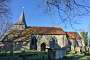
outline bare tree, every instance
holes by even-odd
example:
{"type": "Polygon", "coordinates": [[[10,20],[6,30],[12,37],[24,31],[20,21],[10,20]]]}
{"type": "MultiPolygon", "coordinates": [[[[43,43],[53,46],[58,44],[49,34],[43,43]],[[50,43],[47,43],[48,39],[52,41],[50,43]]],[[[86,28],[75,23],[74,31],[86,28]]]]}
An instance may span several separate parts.
{"type": "Polygon", "coordinates": [[[79,21],[78,23],[79,20],[74,20],[73,18],[77,17],[78,16],[82,16],[88,14],[89,14],[90,10],[90,7],[88,3],[89,0],[43,0],[44,2],[44,4],[47,8],[50,13],[52,10],[56,10],[54,12],[56,13],[57,12],[60,18],[60,23],[64,23],[66,26],[66,24],[70,24],[72,27],[73,23],[75,24],[79,24],[79,21]]]}
{"type": "Polygon", "coordinates": [[[1,38],[3,34],[7,31],[10,25],[9,14],[9,4],[8,4],[10,0],[0,0],[0,38],[1,38]]]}

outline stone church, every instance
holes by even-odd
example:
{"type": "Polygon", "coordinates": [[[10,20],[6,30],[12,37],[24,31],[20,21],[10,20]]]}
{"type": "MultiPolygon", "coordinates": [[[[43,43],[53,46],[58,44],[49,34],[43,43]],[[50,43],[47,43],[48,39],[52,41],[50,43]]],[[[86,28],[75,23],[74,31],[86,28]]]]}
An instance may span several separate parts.
{"type": "MultiPolygon", "coordinates": [[[[46,48],[53,48],[57,49],[60,48],[64,48],[65,46],[65,48],[70,46],[70,42],[68,38],[66,31],[65,33],[64,30],[62,28],[58,27],[45,27],[31,26],[27,26],[25,19],[24,11],[19,18],[18,22],[14,24],[4,36],[4,37],[0,40],[5,42],[1,43],[0,41],[0,49],[5,50],[10,50],[13,46],[13,50],[17,51],[18,50],[33,50],[42,51],[46,51],[46,48]]],[[[71,37],[70,35],[69,37],[71,37]]]]}

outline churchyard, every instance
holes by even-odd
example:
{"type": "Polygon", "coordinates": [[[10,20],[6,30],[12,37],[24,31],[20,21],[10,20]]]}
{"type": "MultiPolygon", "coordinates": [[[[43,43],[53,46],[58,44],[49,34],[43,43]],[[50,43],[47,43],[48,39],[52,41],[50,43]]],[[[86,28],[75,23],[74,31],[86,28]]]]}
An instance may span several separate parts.
{"type": "MultiPolygon", "coordinates": [[[[0,53],[0,59],[3,60],[38,60],[36,59],[40,60],[44,59],[42,60],[49,60],[48,56],[48,52],[40,52],[33,50],[34,51],[30,50],[28,51],[16,51],[18,52],[14,51],[13,53],[11,52],[12,53],[8,52],[4,53],[6,52],[0,53]]],[[[58,60],[90,60],[90,53],[87,52],[85,55],[84,53],[80,54],[71,52],[67,52],[67,54],[61,59],[58,60]]]]}

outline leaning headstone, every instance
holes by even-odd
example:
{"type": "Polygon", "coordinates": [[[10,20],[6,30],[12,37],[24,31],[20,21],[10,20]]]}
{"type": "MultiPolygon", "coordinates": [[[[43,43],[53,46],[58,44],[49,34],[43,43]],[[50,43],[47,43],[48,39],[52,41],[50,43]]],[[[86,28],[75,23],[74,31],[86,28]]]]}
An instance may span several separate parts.
{"type": "Polygon", "coordinates": [[[49,48],[48,51],[48,59],[51,60],[55,60],[55,51],[54,50],[49,48]]]}
{"type": "Polygon", "coordinates": [[[50,60],[54,60],[63,59],[64,55],[65,57],[66,52],[66,48],[61,48],[57,49],[48,49],[48,59],[50,60]]]}
{"type": "Polygon", "coordinates": [[[56,49],[55,52],[55,58],[56,60],[59,59],[63,59],[63,57],[64,57],[66,53],[66,49],[64,48],[59,48],[61,49],[56,49]]]}

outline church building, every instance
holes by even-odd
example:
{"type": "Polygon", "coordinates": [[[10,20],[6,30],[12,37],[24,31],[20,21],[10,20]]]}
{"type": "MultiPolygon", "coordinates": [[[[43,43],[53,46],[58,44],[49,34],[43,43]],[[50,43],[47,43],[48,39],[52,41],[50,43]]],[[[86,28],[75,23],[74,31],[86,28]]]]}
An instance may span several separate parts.
{"type": "Polygon", "coordinates": [[[11,49],[13,45],[13,50],[17,51],[18,50],[33,50],[42,51],[46,51],[47,48],[56,48],[54,49],[62,48],[66,48],[70,46],[70,44],[69,40],[67,36],[67,34],[62,28],[58,27],[45,27],[31,26],[27,26],[25,19],[25,18],[24,11],[19,18],[18,22],[13,25],[10,29],[1,40],[2,41],[4,41],[4,43],[0,43],[1,44],[3,45],[1,47],[0,45],[0,49],[4,50],[8,50],[7,51],[11,49]]]}

